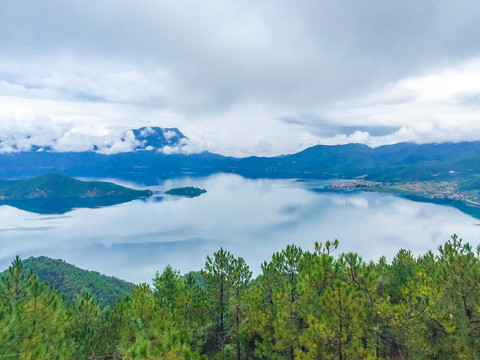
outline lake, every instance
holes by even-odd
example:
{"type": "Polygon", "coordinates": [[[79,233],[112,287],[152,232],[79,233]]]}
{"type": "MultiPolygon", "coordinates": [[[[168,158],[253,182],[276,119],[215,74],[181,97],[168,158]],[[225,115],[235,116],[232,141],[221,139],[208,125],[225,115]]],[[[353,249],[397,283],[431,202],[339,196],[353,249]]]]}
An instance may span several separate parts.
{"type": "MultiPolygon", "coordinates": [[[[453,207],[409,200],[391,195],[366,192],[338,193],[312,191],[331,182],[321,180],[313,181],[250,179],[230,174],[217,174],[203,178],[189,177],[167,180],[149,188],[156,193],[152,198],[96,209],[77,209],[62,215],[41,215],[24,211],[8,206],[0,206],[0,269],[6,269],[17,253],[22,258],[41,255],[62,259],[84,269],[93,270],[137,283],[151,281],[155,274],[169,264],[183,273],[203,268],[206,258],[221,247],[246,260],[256,275],[260,272],[260,264],[289,244],[299,245],[305,250],[312,250],[315,241],[321,242],[338,239],[340,243],[338,252],[358,252],[365,260],[377,260],[383,254],[390,261],[399,249],[406,248],[417,254],[436,249],[455,233],[477,247],[480,233],[479,221],[453,207]],[[165,190],[185,186],[194,186],[206,189],[207,193],[193,199],[164,195],[165,190]]],[[[111,180],[122,185],[143,189],[142,185],[116,180],[111,180]]]]}

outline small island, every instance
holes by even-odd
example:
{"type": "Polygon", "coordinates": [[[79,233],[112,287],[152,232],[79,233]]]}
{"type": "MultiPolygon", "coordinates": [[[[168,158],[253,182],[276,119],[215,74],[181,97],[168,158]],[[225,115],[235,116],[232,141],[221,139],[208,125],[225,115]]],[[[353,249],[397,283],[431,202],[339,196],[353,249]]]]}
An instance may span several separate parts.
{"type": "Polygon", "coordinates": [[[192,198],[200,196],[202,194],[208,192],[204,189],[202,189],[194,187],[184,187],[180,188],[174,188],[169,190],[165,192],[165,194],[178,196],[182,196],[192,198]]]}

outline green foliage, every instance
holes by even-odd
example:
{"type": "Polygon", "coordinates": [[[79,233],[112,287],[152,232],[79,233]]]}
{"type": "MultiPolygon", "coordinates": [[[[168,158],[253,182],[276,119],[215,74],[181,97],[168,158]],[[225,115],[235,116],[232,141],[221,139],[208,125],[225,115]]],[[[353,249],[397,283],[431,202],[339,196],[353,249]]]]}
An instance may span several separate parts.
{"type": "Polygon", "coordinates": [[[0,292],[0,357],[15,356],[30,359],[62,359],[69,358],[73,345],[72,339],[67,336],[65,331],[69,324],[68,320],[67,305],[59,294],[46,284],[40,283],[34,272],[24,276],[22,261],[17,257],[7,271],[6,275],[1,279],[0,292]]]}
{"type": "Polygon", "coordinates": [[[431,252],[419,257],[406,250],[400,250],[390,264],[383,257],[377,262],[366,263],[355,253],[334,254],[338,246],[338,241],[315,244],[315,252],[305,252],[292,244],[273,255],[271,261],[263,263],[261,274],[252,282],[252,274],[244,260],[223,249],[209,256],[202,271],[182,276],[169,265],[153,279],[153,287],[143,284],[136,286],[129,297],[117,300],[113,306],[103,308],[87,290],[83,290],[71,303],[32,273],[25,271],[23,262],[17,257],[0,281],[0,357],[47,359],[86,359],[94,356],[105,358],[140,359],[347,359],[480,359],[480,247],[475,250],[455,235],[439,249],[437,256],[431,252]]]}
{"type": "Polygon", "coordinates": [[[171,189],[165,192],[165,194],[172,195],[189,197],[190,198],[197,197],[201,195],[202,194],[207,192],[206,190],[194,187],[184,187],[180,188],[177,188],[171,189]]]}
{"type": "Polygon", "coordinates": [[[163,305],[170,307],[174,306],[176,299],[177,295],[181,289],[182,280],[181,280],[179,271],[173,270],[169,264],[161,275],[157,272],[155,278],[153,279],[153,283],[155,290],[155,294],[157,301],[163,305]]]}
{"type": "Polygon", "coordinates": [[[37,213],[48,214],[64,213],[70,211],[74,208],[85,207],[93,208],[95,207],[113,205],[143,197],[152,195],[151,190],[135,190],[108,182],[92,181],[83,181],[71,178],[67,176],[59,174],[48,174],[25,180],[0,180],[0,195],[1,203],[19,208],[28,211],[37,213]]]}
{"type": "Polygon", "coordinates": [[[132,197],[151,195],[151,190],[141,191],[131,189],[108,182],[92,181],[85,181],[77,180],[61,174],[46,174],[27,180],[4,180],[0,181],[0,194],[3,199],[14,199],[18,200],[23,199],[48,198],[71,198],[80,197],[80,198],[109,196],[132,197]]]}
{"type": "MultiPolygon", "coordinates": [[[[120,279],[103,275],[97,272],[84,270],[58,259],[53,259],[46,257],[31,257],[22,261],[25,273],[31,270],[37,274],[40,281],[48,283],[55,289],[60,291],[69,301],[73,301],[84,289],[88,290],[99,303],[102,307],[108,305],[113,305],[117,300],[130,294],[135,285],[120,279]]],[[[8,271],[2,274],[3,277],[8,271]]]]}

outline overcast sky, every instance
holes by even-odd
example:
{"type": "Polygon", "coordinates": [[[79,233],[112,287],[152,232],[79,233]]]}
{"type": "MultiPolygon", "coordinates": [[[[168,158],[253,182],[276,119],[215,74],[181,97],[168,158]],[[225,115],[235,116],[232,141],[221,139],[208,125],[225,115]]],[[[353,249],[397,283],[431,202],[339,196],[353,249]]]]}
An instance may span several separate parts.
{"type": "Polygon", "coordinates": [[[375,0],[356,1],[224,0],[135,0],[1,0],[0,6],[0,151],[7,151],[14,142],[26,149],[32,144],[52,146],[58,150],[86,150],[95,142],[113,142],[124,130],[146,126],[177,127],[190,139],[187,151],[207,150],[227,155],[275,155],[298,151],[315,144],[365,143],[374,146],[402,141],[427,142],[480,140],[480,1],[409,0],[397,1],[375,0]]]}

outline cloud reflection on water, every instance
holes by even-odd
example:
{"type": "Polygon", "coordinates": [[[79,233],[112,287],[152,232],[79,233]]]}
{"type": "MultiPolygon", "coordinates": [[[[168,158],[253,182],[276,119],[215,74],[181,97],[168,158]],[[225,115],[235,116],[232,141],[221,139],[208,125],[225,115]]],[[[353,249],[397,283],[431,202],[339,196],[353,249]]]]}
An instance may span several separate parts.
{"type": "Polygon", "coordinates": [[[309,191],[309,187],[318,186],[319,182],[312,183],[289,180],[246,179],[236,175],[218,174],[203,178],[183,178],[169,180],[152,189],[160,193],[173,187],[194,186],[207,189],[207,193],[194,199],[166,196],[160,202],[153,199],[134,202],[97,209],[76,209],[64,217],[37,215],[6,206],[0,207],[0,231],[2,240],[0,244],[0,266],[5,269],[17,253],[24,257],[42,255],[63,259],[80,267],[98,271],[136,282],[150,282],[156,271],[170,264],[184,272],[199,269],[204,265],[205,257],[222,247],[245,259],[256,274],[260,271],[260,263],[271,258],[272,253],[293,242],[305,249],[311,250],[315,241],[322,242],[339,238],[341,252],[356,251],[364,258],[375,260],[385,254],[390,260],[400,248],[406,248],[420,254],[428,250],[434,250],[455,232],[475,245],[480,231],[477,220],[451,207],[412,201],[390,195],[371,193],[320,193],[309,191]]]}

